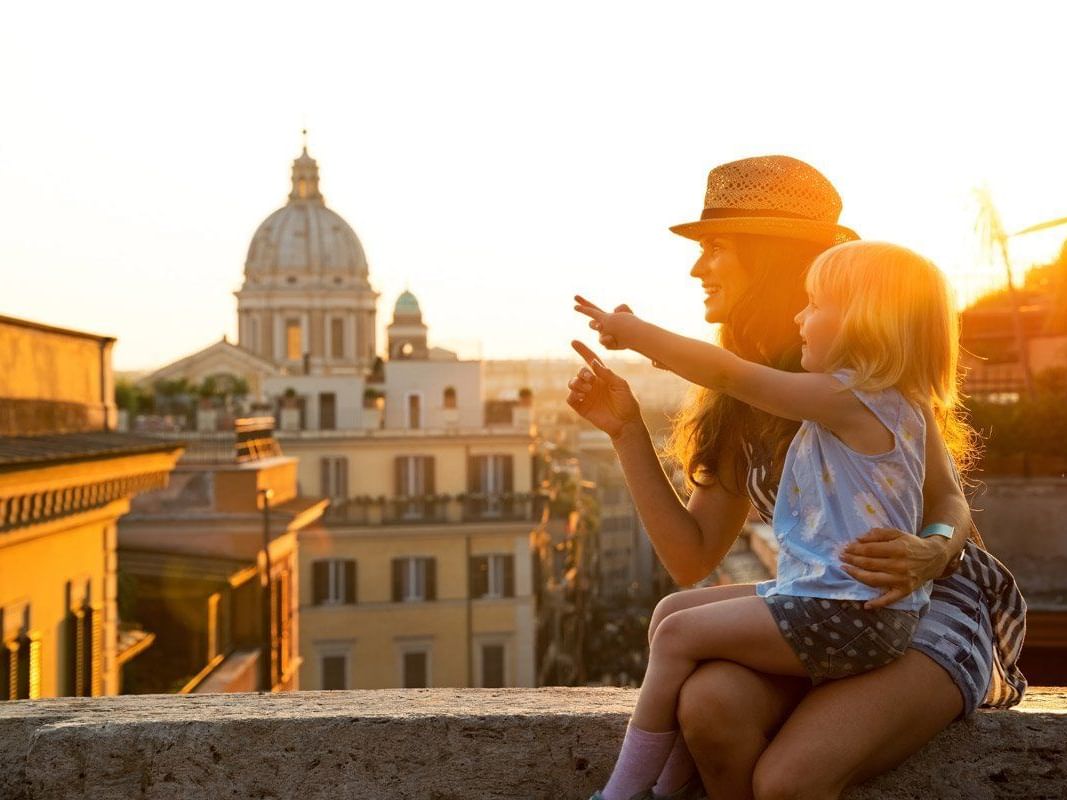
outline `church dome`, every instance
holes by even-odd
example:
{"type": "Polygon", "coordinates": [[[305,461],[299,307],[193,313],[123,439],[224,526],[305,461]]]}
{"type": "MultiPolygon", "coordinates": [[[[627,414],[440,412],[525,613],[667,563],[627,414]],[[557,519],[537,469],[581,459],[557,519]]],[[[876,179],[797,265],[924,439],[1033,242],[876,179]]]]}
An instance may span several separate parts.
{"type": "Polygon", "coordinates": [[[417,318],[421,321],[421,310],[415,295],[409,291],[405,290],[397,299],[394,309],[394,318],[417,318]]]}
{"type": "Polygon", "coordinates": [[[356,277],[367,281],[368,267],[362,244],[354,231],[342,217],[326,207],[318,186],[319,180],[317,162],[308,155],[306,147],[293,164],[291,193],[287,204],[267,217],[257,229],[251,241],[245,267],[246,274],[279,273],[327,273],[336,276],[356,277]]]}

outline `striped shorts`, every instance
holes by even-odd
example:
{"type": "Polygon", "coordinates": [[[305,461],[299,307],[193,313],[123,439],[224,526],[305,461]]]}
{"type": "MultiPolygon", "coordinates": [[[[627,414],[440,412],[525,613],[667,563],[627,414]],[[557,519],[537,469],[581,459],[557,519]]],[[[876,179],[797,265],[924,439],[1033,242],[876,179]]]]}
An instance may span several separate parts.
{"type": "Polygon", "coordinates": [[[987,602],[980,588],[972,580],[957,574],[934,582],[929,607],[919,621],[912,638],[911,648],[923,653],[948,672],[963,696],[964,708],[962,716],[970,716],[984,700],[990,683],[993,666],[993,634],[987,602]]]}

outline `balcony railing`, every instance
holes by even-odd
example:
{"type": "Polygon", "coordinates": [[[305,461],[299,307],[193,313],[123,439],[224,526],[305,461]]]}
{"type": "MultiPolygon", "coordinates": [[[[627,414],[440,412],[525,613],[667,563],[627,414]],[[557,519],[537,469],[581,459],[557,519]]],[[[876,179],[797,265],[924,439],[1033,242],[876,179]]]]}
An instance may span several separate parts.
{"type": "Polygon", "coordinates": [[[447,524],[451,523],[501,521],[532,521],[539,517],[541,496],[533,493],[500,493],[494,494],[469,493],[456,495],[392,496],[360,496],[344,499],[333,499],[326,513],[326,521],[338,524],[372,525],[447,524]]]}

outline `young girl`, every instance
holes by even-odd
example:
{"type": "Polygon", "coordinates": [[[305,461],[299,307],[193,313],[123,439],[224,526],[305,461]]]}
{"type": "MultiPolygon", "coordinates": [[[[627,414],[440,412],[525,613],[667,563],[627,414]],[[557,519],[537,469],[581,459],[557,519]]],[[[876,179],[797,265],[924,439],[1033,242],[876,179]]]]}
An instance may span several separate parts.
{"type": "MultiPolygon", "coordinates": [[[[884,243],[854,241],[830,249],[814,260],[806,279],[809,304],[795,317],[803,340],[802,373],[785,372],[746,361],[712,344],[675,335],[625,312],[607,313],[578,296],[576,310],[591,318],[590,326],[694,383],[722,392],[764,411],[802,423],[787,453],[772,523],[779,546],[777,577],[756,587],[756,596],[739,596],[738,587],[726,587],[708,603],[674,611],[663,618],[653,633],[648,670],[617,763],[608,785],[591,800],[628,800],[647,797],[674,744],[676,703],[680,687],[701,660],[728,659],[767,673],[810,677],[814,682],[853,675],[888,663],[903,654],[929,597],[929,584],[885,608],[866,605],[880,593],[852,578],[840,566],[838,550],[875,526],[917,532],[922,517],[926,419],[940,419],[956,405],[957,326],[946,282],[934,264],[906,248],[884,243]]],[[[952,536],[948,526],[933,526],[921,533],[952,536]]],[[[594,374],[603,380],[607,369],[594,360],[594,374]]]]}

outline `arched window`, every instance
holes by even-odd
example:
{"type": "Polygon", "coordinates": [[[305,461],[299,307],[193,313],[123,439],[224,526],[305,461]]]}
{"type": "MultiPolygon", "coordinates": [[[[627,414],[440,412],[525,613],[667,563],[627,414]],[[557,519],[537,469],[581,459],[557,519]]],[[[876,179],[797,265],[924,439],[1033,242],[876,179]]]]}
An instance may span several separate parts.
{"type": "Polygon", "coordinates": [[[456,391],[454,387],[449,386],[444,389],[443,396],[443,407],[446,409],[455,409],[457,405],[456,391]]]}

